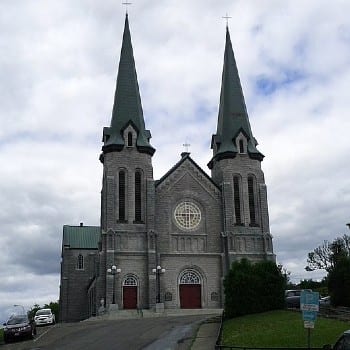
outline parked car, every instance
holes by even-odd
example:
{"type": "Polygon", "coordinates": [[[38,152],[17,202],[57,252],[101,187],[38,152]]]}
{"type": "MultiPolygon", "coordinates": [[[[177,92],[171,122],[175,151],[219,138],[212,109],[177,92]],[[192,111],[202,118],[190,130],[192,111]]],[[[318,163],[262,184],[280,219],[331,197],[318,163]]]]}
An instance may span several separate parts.
{"type": "Polygon", "coordinates": [[[29,320],[27,315],[12,315],[4,325],[3,332],[4,330],[4,338],[5,344],[11,340],[23,338],[34,338],[34,335],[36,335],[36,327],[35,322],[29,320]]]}
{"type": "Polygon", "coordinates": [[[285,293],[285,299],[286,307],[289,308],[300,308],[300,300],[301,290],[286,290],[285,293]]]}
{"type": "Polygon", "coordinates": [[[334,346],[330,345],[329,344],[324,346],[323,349],[328,350],[350,350],[350,330],[347,330],[342,334],[336,342],[334,346]]]}
{"type": "Polygon", "coordinates": [[[55,324],[55,316],[50,308],[46,308],[46,309],[38,309],[34,317],[35,324],[38,326],[41,325],[46,325],[55,324]]]}
{"type": "Polygon", "coordinates": [[[330,305],[330,296],[328,296],[320,298],[319,303],[321,305],[327,306],[330,305]]]}

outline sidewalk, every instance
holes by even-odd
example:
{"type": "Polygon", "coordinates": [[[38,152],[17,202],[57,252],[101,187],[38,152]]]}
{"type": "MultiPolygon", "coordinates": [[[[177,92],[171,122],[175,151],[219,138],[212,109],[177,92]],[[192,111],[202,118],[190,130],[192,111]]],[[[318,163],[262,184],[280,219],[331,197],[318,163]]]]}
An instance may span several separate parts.
{"type": "Polygon", "coordinates": [[[195,340],[189,350],[211,350],[215,349],[215,345],[219,331],[220,325],[220,318],[214,318],[208,320],[200,325],[195,340]]]}

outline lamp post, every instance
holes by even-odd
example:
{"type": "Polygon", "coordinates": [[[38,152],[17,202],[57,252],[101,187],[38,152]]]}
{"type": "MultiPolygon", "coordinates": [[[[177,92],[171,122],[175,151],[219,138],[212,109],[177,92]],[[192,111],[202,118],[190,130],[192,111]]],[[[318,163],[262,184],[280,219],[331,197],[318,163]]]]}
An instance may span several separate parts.
{"type": "Polygon", "coordinates": [[[26,313],[23,305],[15,304],[12,306],[17,307],[21,307],[23,311],[23,315],[27,314],[26,313]]]}
{"type": "Polygon", "coordinates": [[[350,223],[347,223],[346,226],[348,226],[349,230],[350,228],[350,223]]]}
{"type": "Polygon", "coordinates": [[[157,297],[156,302],[159,303],[160,303],[160,275],[165,273],[166,270],[159,265],[157,267],[152,269],[152,271],[155,275],[156,274],[157,293],[157,297]]]}
{"type": "Polygon", "coordinates": [[[107,270],[107,273],[113,276],[113,289],[112,300],[112,304],[115,304],[115,275],[121,273],[121,269],[116,267],[116,265],[112,265],[110,269],[109,267],[107,270]]]}

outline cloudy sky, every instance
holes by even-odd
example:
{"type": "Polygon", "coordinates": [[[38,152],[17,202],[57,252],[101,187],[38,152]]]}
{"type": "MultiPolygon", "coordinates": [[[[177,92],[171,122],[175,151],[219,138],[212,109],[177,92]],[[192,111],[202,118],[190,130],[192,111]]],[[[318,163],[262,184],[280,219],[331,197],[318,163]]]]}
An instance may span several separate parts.
{"type": "MultiPolygon", "coordinates": [[[[129,8],[130,26],[146,126],[152,133],[152,144],[157,150],[153,158],[154,175],[157,180],[179,160],[185,142],[190,143],[191,157],[208,173],[207,163],[211,157],[210,140],[216,128],[225,38],[225,13],[231,16],[229,27],[253,132],[259,143],[259,150],[266,156],[262,164],[268,188],[270,220],[277,260],[291,272],[292,280],[323,277],[322,272],[308,273],[304,270],[307,253],[323,242],[349,232],[345,225],[350,219],[349,107],[350,73],[350,2],[339,0],[265,0],[171,0],[157,1],[135,0],[129,8]]],[[[1,119],[0,138],[0,247],[0,320],[4,319],[16,303],[28,308],[35,303],[42,304],[58,299],[62,224],[99,225],[102,166],[98,160],[103,126],[109,126],[126,8],[116,0],[0,0],[0,115],[1,119]]]]}

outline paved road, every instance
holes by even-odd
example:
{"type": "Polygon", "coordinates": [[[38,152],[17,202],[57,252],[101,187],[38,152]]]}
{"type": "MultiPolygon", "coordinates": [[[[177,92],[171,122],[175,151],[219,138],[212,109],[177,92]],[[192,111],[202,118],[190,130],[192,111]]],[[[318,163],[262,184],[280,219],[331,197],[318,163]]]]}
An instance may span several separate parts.
{"type": "Polygon", "coordinates": [[[85,322],[66,324],[58,324],[52,327],[44,327],[39,329],[38,335],[35,340],[14,343],[1,346],[1,350],[97,350],[101,349],[106,350],[160,350],[187,349],[191,342],[188,338],[193,338],[195,331],[200,323],[205,317],[201,316],[183,316],[179,317],[168,317],[104,321],[85,322]]]}

